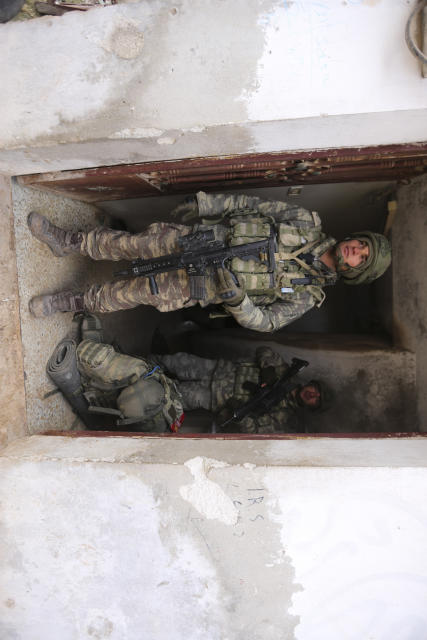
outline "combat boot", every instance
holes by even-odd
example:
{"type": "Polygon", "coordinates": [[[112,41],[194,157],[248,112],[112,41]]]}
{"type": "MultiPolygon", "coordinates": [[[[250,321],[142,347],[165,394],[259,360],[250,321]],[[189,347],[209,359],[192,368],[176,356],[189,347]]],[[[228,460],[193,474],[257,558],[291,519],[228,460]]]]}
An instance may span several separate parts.
{"type": "Polygon", "coordinates": [[[29,303],[29,309],[32,315],[38,318],[49,316],[57,312],[82,311],[84,310],[84,297],[83,293],[75,293],[71,291],[63,291],[57,293],[37,296],[32,298],[29,303]]]}
{"type": "Polygon", "coordinates": [[[27,223],[32,235],[42,242],[48,245],[54,255],[58,257],[62,257],[74,252],[79,252],[83,236],[81,232],[76,232],[66,231],[58,227],[52,223],[44,216],[36,212],[31,212],[27,219],[27,223]]]}

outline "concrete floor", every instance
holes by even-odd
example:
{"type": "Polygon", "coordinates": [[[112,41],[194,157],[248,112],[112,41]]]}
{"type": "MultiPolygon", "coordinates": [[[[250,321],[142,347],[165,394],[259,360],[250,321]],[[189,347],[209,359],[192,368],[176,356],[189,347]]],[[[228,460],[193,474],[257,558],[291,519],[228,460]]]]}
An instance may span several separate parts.
{"type": "MultiPolygon", "coordinates": [[[[79,291],[89,282],[102,282],[110,278],[118,263],[96,262],[79,255],[71,255],[61,259],[53,256],[48,247],[34,239],[28,229],[26,220],[29,212],[34,209],[44,214],[53,222],[68,229],[90,229],[102,218],[102,213],[95,206],[22,187],[14,182],[13,189],[17,263],[19,278],[19,288],[21,327],[27,409],[27,426],[31,434],[48,430],[82,428],[60,393],[44,398],[54,387],[45,372],[45,365],[53,349],[69,330],[72,314],[58,314],[42,319],[32,317],[28,309],[28,302],[33,295],[53,292],[68,288],[79,291]]],[[[103,323],[107,341],[117,341],[123,349],[133,354],[149,350],[153,331],[157,323],[158,312],[151,310],[145,314],[142,324],[140,308],[123,313],[103,314],[103,323]]]]}
{"type": "MultiPolygon", "coordinates": [[[[36,319],[29,313],[28,303],[32,296],[67,289],[79,291],[88,283],[103,282],[111,278],[112,272],[120,267],[120,263],[102,261],[96,262],[88,258],[75,254],[60,258],[54,257],[47,246],[34,239],[27,227],[27,217],[30,211],[35,210],[46,215],[51,221],[66,229],[90,229],[105,219],[104,213],[95,206],[37,190],[21,187],[14,180],[12,188],[16,245],[16,257],[18,274],[21,328],[27,414],[27,427],[30,434],[59,429],[64,430],[78,430],[83,427],[59,393],[46,397],[55,388],[45,372],[46,363],[55,346],[68,332],[73,315],[58,313],[48,318],[36,319]]],[[[170,334],[181,317],[181,313],[162,314],[150,307],[140,307],[132,310],[101,315],[106,342],[116,342],[124,352],[139,355],[150,353],[154,330],[160,325],[170,334]]]]}
{"type": "Polygon", "coordinates": [[[18,269],[22,342],[23,349],[28,429],[31,434],[57,428],[71,429],[75,417],[70,409],[59,393],[45,399],[44,396],[54,388],[45,371],[45,364],[54,347],[69,330],[71,314],[57,314],[45,319],[36,319],[31,316],[28,309],[28,302],[33,295],[51,292],[67,288],[78,290],[94,275],[99,267],[82,257],[73,255],[63,259],[54,257],[47,247],[34,239],[28,229],[26,220],[29,212],[33,210],[46,214],[49,219],[70,229],[76,225],[80,228],[88,228],[94,224],[96,217],[95,207],[46,194],[38,191],[22,188],[15,183],[13,189],[17,265],[18,269]]]}

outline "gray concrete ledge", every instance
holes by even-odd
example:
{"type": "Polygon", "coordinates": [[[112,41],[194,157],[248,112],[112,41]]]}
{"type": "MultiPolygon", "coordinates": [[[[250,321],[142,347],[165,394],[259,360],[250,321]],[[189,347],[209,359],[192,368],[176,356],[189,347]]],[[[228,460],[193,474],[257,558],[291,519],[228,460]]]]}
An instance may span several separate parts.
{"type": "Polygon", "coordinates": [[[13,442],[1,453],[0,458],[18,461],[35,461],[62,460],[68,463],[97,463],[150,465],[155,464],[181,465],[190,459],[197,457],[213,458],[232,465],[303,467],[427,467],[427,438],[420,436],[408,437],[372,438],[330,437],[312,438],[308,437],[282,440],[214,439],[204,438],[167,438],[134,436],[100,437],[73,437],[36,435],[13,442]]]}
{"type": "Polygon", "coordinates": [[[5,446],[8,441],[27,435],[23,360],[21,340],[18,286],[14,231],[10,180],[0,175],[0,329],[0,376],[1,380],[0,391],[0,447],[5,446]]]}
{"type": "Polygon", "coordinates": [[[256,153],[315,150],[335,148],[349,148],[410,143],[425,144],[427,109],[414,109],[398,111],[313,117],[282,120],[251,122],[239,122],[201,127],[198,131],[172,129],[159,132],[159,136],[139,137],[132,133],[122,138],[111,137],[87,139],[89,130],[85,130],[85,137],[80,140],[72,137],[58,135],[42,142],[27,140],[24,145],[8,146],[4,144],[0,152],[0,172],[9,175],[19,175],[154,161],[163,161],[199,157],[239,155],[249,153],[256,153]]]}

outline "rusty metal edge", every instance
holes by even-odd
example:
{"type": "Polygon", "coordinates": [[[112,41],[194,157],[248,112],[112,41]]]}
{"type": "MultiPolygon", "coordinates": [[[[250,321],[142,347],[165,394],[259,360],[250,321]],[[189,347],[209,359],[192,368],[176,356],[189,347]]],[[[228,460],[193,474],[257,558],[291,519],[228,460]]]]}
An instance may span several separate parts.
{"type": "Polygon", "coordinates": [[[25,185],[41,179],[48,180],[80,173],[86,176],[101,174],[105,175],[113,173],[120,175],[128,172],[130,167],[136,172],[142,167],[152,167],[151,172],[163,166],[169,170],[175,166],[179,167],[184,163],[193,167],[202,166],[214,163],[223,164],[227,159],[233,164],[240,161],[243,166],[250,160],[255,160],[260,163],[281,160],[303,158],[319,158],[327,156],[335,158],[367,155],[376,159],[387,158],[396,153],[399,158],[413,152],[413,157],[425,155],[427,151],[427,140],[422,142],[349,148],[336,148],[308,150],[297,150],[277,152],[243,154],[239,155],[209,156],[194,158],[184,158],[176,160],[158,161],[117,165],[109,165],[84,169],[59,171],[25,175],[18,178],[20,184],[25,185]]]}
{"type": "Polygon", "coordinates": [[[265,434],[232,434],[188,433],[182,434],[149,432],[145,433],[125,432],[103,431],[89,430],[91,431],[67,431],[56,430],[42,432],[37,435],[48,436],[59,436],[75,438],[86,437],[104,437],[161,438],[190,439],[238,440],[301,440],[332,438],[351,439],[371,439],[427,437],[427,432],[418,432],[414,431],[406,432],[375,432],[353,433],[316,433],[292,434],[294,433],[273,435],[265,434]]]}

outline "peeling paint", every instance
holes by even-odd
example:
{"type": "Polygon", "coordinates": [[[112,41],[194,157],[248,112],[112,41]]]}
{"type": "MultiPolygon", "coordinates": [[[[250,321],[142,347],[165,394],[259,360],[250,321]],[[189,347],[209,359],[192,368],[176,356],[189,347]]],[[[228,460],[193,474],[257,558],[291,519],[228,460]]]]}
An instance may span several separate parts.
{"type": "Polygon", "coordinates": [[[163,0],[158,2],[133,2],[106,7],[101,11],[71,12],[57,20],[39,20],[1,25],[0,59],[4,62],[2,77],[2,121],[0,125],[1,160],[12,174],[38,171],[22,153],[5,153],[32,147],[34,165],[40,157],[44,168],[67,168],[140,161],[147,158],[168,159],[255,151],[312,148],[330,145],[331,136],[343,146],[423,140],[425,128],[425,93],[415,60],[409,55],[403,39],[393,49],[393,63],[387,70],[387,83],[376,82],[384,75],[384,51],[388,51],[390,34],[399,32],[407,16],[407,3],[351,0],[351,12],[342,0],[309,3],[266,0],[255,2],[213,0],[196,6],[188,0],[181,0],[178,8],[163,0]],[[173,144],[147,139],[147,146],[139,145],[140,129],[191,132],[173,144]],[[133,137],[139,138],[133,144],[108,146],[108,141],[133,137]],[[332,118],[342,116],[338,129],[332,118]],[[20,159],[21,168],[10,167],[20,159]],[[358,37],[363,29],[364,42],[358,37]]]}
{"type": "Polygon", "coordinates": [[[206,126],[196,126],[192,127],[183,129],[183,132],[186,133],[186,132],[193,133],[200,133],[204,132],[207,128],[206,126]]]}
{"type": "Polygon", "coordinates": [[[139,138],[149,138],[161,136],[164,132],[162,130],[151,127],[152,128],[128,128],[117,131],[108,136],[111,139],[139,138]]]}
{"type": "Polygon", "coordinates": [[[208,519],[216,519],[228,525],[236,525],[238,518],[238,511],[230,498],[217,483],[209,480],[207,476],[210,470],[230,466],[225,463],[217,460],[200,457],[196,457],[184,463],[189,468],[194,477],[194,483],[190,485],[186,485],[180,488],[180,493],[183,499],[191,503],[193,507],[208,519]]]}
{"type": "Polygon", "coordinates": [[[123,18],[119,18],[114,26],[113,30],[106,41],[102,42],[101,45],[104,49],[120,58],[127,60],[133,59],[139,56],[142,51],[144,43],[144,37],[138,27],[138,23],[133,20],[127,20],[123,18]]]}
{"type": "Polygon", "coordinates": [[[157,141],[158,144],[166,144],[170,145],[175,143],[176,142],[176,138],[168,137],[161,137],[163,138],[159,138],[157,141]]]}

